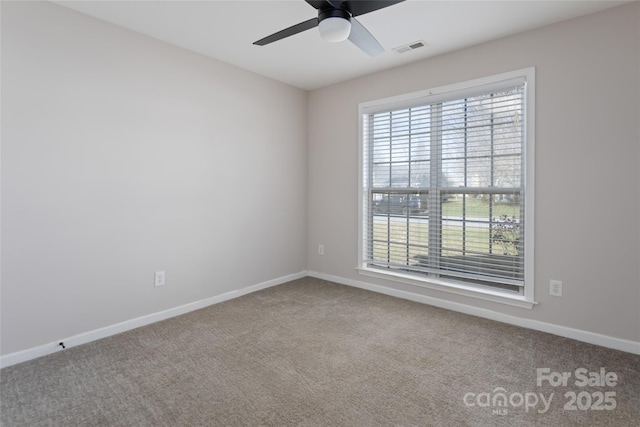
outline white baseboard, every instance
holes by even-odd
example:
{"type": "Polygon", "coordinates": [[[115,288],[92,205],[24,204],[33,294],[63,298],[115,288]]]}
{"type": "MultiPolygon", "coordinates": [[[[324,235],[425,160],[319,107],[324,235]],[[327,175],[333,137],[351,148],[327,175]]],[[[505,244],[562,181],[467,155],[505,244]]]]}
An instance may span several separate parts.
{"type": "Polygon", "coordinates": [[[25,350],[0,356],[0,368],[6,367],[61,351],[60,342],[64,342],[67,348],[73,347],[163,320],[229,300],[254,292],[308,276],[409,300],[526,328],[540,331],[618,350],[640,355],[640,343],[586,331],[500,313],[485,309],[382,286],[311,271],[303,271],[232,291],[212,297],[108,326],[69,337],[59,339],[54,342],[25,350]]]}
{"type": "Polygon", "coordinates": [[[596,333],[553,324],[530,319],[522,318],[468,305],[427,296],[410,292],[331,275],[309,271],[309,276],[337,283],[426,304],[454,311],[472,315],[556,335],[592,344],[640,355],[640,342],[633,341],[617,338],[596,333]]]}
{"type": "Polygon", "coordinates": [[[183,314],[248,294],[307,276],[307,271],[297,273],[281,277],[244,288],[227,292],[219,295],[172,308],[115,324],[69,337],[62,338],[51,343],[9,354],[0,356],[0,368],[6,367],[47,355],[63,350],[59,343],[63,342],[67,348],[83,344],[153,323],[183,314]]]}

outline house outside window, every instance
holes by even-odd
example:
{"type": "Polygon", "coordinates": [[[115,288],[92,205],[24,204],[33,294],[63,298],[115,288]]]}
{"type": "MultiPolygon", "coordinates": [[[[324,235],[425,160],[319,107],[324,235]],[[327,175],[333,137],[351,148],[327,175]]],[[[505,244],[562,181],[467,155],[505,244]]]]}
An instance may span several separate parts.
{"type": "Polygon", "coordinates": [[[361,142],[360,269],[364,273],[493,299],[530,303],[522,305],[530,308],[533,296],[533,68],[441,88],[368,103],[360,105],[361,142]]]}

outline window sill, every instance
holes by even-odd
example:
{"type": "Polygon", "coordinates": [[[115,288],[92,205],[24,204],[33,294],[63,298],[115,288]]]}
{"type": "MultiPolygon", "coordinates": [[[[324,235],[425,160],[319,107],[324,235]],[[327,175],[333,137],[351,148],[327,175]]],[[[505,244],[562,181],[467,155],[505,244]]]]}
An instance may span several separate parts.
{"type": "Polygon", "coordinates": [[[523,295],[513,295],[503,292],[466,285],[442,281],[435,279],[421,279],[414,276],[397,272],[389,272],[367,267],[356,268],[359,274],[371,277],[383,279],[439,291],[483,300],[527,309],[531,309],[538,303],[528,299],[523,295]]]}

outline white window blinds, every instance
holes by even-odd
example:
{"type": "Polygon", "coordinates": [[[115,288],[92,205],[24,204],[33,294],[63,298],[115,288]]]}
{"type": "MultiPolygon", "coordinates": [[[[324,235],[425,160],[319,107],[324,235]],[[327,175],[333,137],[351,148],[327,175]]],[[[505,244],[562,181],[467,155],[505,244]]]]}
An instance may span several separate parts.
{"type": "Polygon", "coordinates": [[[524,282],[525,171],[525,81],[519,79],[461,92],[424,97],[399,106],[385,106],[365,112],[362,122],[363,148],[363,264],[369,267],[399,271],[422,276],[495,287],[521,293],[524,282]]]}

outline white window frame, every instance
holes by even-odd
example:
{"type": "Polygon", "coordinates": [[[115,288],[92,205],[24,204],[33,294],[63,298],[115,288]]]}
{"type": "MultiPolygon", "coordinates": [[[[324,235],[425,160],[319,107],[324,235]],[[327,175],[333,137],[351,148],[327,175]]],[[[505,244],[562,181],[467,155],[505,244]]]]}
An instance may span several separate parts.
{"type": "Polygon", "coordinates": [[[535,181],[534,177],[535,145],[535,68],[531,67],[523,69],[397,96],[366,102],[359,104],[359,134],[358,225],[358,264],[356,268],[360,274],[371,277],[389,280],[421,287],[510,305],[530,309],[536,304],[534,297],[534,209],[535,181]],[[524,210],[526,225],[524,232],[524,289],[522,295],[491,288],[407,273],[370,267],[366,265],[364,253],[366,243],[368,222],[365,211],[367,193],[364,186],[365,133],[363,127],[366,116],[377,111],[402,109],[419,104],[431,104],[440,100],[449,99],[456,96],[460,98],[471,96],[480,89],[485,90],[504,86],[505,82],[513,79],[525,79],[525,128],[524,132],[525,180],[523,187],[525,197],[524,210]]]}

